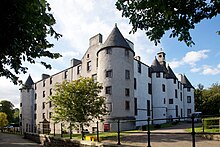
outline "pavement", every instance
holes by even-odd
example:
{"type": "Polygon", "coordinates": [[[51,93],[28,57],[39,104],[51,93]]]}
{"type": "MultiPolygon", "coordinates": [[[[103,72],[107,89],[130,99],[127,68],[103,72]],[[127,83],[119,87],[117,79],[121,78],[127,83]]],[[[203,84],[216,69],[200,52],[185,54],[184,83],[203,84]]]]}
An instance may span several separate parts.
{"type": "MultiPolygon", "coordinates": [[[[160,129],[152,131],[150,142],[151,147],[192,147],[192,138],[191,134],[183,134],[186,133],[185,129],[191,127],[191,124],[183,123],[185,124],[181,124],[177,125],[167,128],[160,129]],[[164,134],[166,133],[181,133],[179,134],[164,134]],[[162,134],[157,134],[157,133],[161,133],[162,134]]],[[[134,147],[147,147],[148,145],[147,139],[148,140],[147,132],[141,132],[139,133],[131,133],[133,134],[127,136],[121,137],[121,146],[134,147]]],[[[195,137],[196,142],[195,146],[198,147],[220,147],[220,141],[210,140],[205,139],[197,135],[196,134],[196,139],[195,137]]],[[[105,141],[106,143],[117,144],[117,138],[116,138],[112,140],[105,141]]]]}
{"type": "Polygon", "coordinates": [[[0,133],[0,147],[42,147],[42,146],[29,140],[23,138],[23,136],[19,135],[4,133],[0,133]]]}

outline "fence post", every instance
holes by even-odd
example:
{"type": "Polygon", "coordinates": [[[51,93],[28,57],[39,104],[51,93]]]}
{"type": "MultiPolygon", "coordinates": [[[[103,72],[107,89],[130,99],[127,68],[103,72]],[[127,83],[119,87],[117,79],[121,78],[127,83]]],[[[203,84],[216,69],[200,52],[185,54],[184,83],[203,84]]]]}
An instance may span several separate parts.
{"type": "Polygon", "coordinates": [[[55,122],[54,124],[54,137],[55,135],[55,122]]]}
{"type": "Polygon", "coordinates": [[[99,143],[99,129],[98,125],[99,125],[97,120],[97,140],[99,143]]]}
{"type": "Polygon", "coordinates": [[[117,123],[118,125],[118,143],[116,144],[121,145],[120,140],[120,121],[119,119],[117,123]]]}
{"type": "Polygon", "coordinates": [[[72,124],[70,122],[70,139],[72,139],[72,124]]]}
{"type": "Polygon", "coordinates": [[[151,147],[150,142],[150,118],[149,116],[147,120],[148,128],[148,133],[147,131],[148,137],[148,146],[146,147],[151,147]]]}
{"type": "Polygon", "coordinates": [[[62,122],[61,124],[61,137],[63,137],[63,133],[62,126],[62,122]]]}
{"type": "Polygon", "coordinates": [[[204,132],[204,119],[202,117],[202,124],[203,134],[204,132]]]}
{"type": "Polygon", "coordinates": [[[193,114],[191,118],[192,120],[192,147],[195,147],[195,133],[194,122],[194,118],[193,114]]]}

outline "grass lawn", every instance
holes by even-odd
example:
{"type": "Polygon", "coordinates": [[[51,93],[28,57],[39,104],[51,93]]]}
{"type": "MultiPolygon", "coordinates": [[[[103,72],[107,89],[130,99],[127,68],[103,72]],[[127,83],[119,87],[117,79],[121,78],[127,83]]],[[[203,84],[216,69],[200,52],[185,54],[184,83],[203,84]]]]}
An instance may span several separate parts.
{"type": "MultiPolygon", "coordinates": [[[[204,128],[204,132],[211,133],[216,133],[220,132],[220,129],[218,128],[214,128],[212,129],[205,129],[204,128]]],[[[203,130],[202,126],[197,126],[199,127],[195,127],[195,131],[196,133],[200,133],[203,132],[203,130]]],[[[192,128],[187,128],[186,131],[188,132],[192,132],[192,128]]]]}

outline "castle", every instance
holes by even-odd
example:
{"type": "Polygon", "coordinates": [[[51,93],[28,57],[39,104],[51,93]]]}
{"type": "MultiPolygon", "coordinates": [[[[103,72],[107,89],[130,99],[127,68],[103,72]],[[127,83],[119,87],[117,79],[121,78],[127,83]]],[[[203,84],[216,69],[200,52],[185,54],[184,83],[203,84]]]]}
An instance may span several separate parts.
{"type": "MultiPolygon", "coordinates": [[[[106,105],[110,113],[106,118],[104,122],[100,123],[99,129],[105,131],[116,130],[116,124],[109,123],[113,120],[145,120],[149,117],[152,119],[183,117],[187,117],[190,113],[194,112],[194,88],[185,75],[180,74],[176,76],[170,67],[166,65],[165,54],[162,50],[158,52],[151,66],[149,66],[142,62],[139,56],[135,56],[134,46],[132,42],[124,38],[116,25],[104,43],[102,41],[102,35],[98,34],[89,40],[89,47],[81,60],[73,59],[72,58],[70,67],[53,75],[42,74],[42,79],[34,83],[30,75],[20,90],[20,98],[21,102],[20,106],[20,125],[23,132],[40,132],[41,124],[46,121],[49,125],[50,131],[60,133],[60,123],[56,124],[52,121],[51,116],[53,112],[51,102],[46,98],[53,94],[53,89],[55,84],[67,80],[71,81],[79,78],[80,77],[91,77],[103,85],[103,91],[99,94],[106,97],[106,105]]],[[[128,130],[148,124],[146,121],[130,121],[130,123],[126,123],[120,126],[122,130],[128,130]]],[[[94,123],[87,129],[92,132],[96,129],[96,124],[94,123]]],[[[153,122],[156,124],[166,123],[166,120],[160,120],[153,122]]]]}

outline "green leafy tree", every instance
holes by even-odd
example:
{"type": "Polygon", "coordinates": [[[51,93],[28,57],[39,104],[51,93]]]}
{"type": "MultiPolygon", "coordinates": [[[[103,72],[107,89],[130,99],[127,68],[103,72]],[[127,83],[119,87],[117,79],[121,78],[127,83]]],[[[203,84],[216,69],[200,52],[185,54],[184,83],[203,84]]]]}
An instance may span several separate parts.
{"type": "MultiPolygon", "coordinates": [[[[119,0],[115,3],[118,10],[122,11],[122,16],[129,18],[130,22],[133,27],[131,32],[135,33],[138,29],[145,30],[147,35],[151,41],[154,41],[156,45],[160,43],[160,39],[162,38],[166,31],[171,30],[170,37],[178,37],[178,41],[184,41],[188,47],[194,44],[194,43],[190,34],[190,30],[195,28],[196,24],[205,19],[210,19],[214,17],[220,13],[220,0],[213,0],[209,1],[205,0],[119,0]]],[[[217,34],[220,34],[219,30],[217,34]]]]}
{"type": "Polygon", "coordinates": [[[13,123],[15,124],[19,124],[19,110],[20,109],[16,108],[14,109],[13,110],[13,123]]]}
{"type": "Polygon", "coordinates": [[[53,47],[53,44],[48,41],[47,37],[51,36],[57,39],[62,36],[56,32],[52,27],[55,23],[55,20],[53,16],[50,12],[51,9],[49,5],[46,0],[2,0],[0,7],[0,38],[1,42],[0,63],[0,76],[4,76],[11,79],[16,85],[19,78],[15,75],[22,73],[26,73],[28,69],[21,63],[24,61],[33,64],[36,62],[40,62],[42,64],[47,68],[51,68],[51,65],[43,61],[35,60],[41,57],[47,57],[53,59],[55,59],[61,56],[59,53],[52,53],[46,49],[53,47]]]}
{"type": "Polygon", "coordinates": [[[0,112],[3,112],[7,114],[7,119],[9,122],[10,123],[14,122],[13,121],[13,117],[14,113],[13,109],[14,105],[9,101],[5,100],[1,100],[3,101],[0,101],[0,112]]]}
{"type": "Polygon", "coordinates": [[[53,108],[54,112],[52,117],[54,121],[59,122],[70,122],[73,126],[77,126],[80,125],[82,130],[84,125],[89,125],[89,123],[95,119],[103,119],[103,116],[107,114],[106,106],[104,105],[105,103],[105,97],[99,95],[102,89],[102,87],[100,83],[96,82],[91,78],[80,78],[80,79],[73,81],[65,81],[60,84],[56,84],[55,90],[55,94],[53,96],[49,97],[49,99],[52,103],[54,107],[53,108]]]}
{"type": "Polygon", "coordinates": [[[8,115],[3,112],[0,112],[0,128],[3,133],[3,129],[8,123],[7,116],[8,115]]]}

